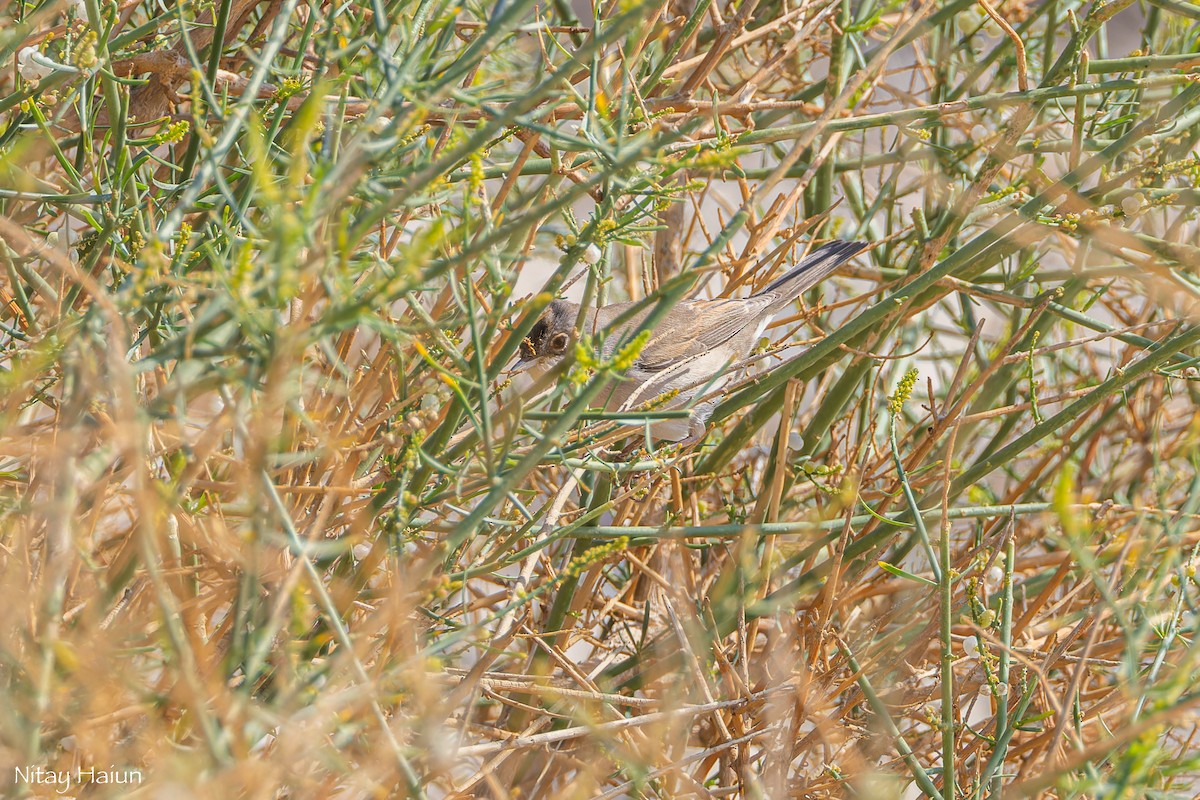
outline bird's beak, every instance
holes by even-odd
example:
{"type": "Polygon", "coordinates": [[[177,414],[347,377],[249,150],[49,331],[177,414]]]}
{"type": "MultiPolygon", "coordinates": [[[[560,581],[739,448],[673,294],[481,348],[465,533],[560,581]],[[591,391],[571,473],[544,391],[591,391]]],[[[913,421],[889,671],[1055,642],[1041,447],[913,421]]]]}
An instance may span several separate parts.
{"type": "Polygon", "coordinates": [[[520,358],[508,372],[513,373],[518,373],[526,371],[535,364],[536,359],[528,359],[520,358]]]}

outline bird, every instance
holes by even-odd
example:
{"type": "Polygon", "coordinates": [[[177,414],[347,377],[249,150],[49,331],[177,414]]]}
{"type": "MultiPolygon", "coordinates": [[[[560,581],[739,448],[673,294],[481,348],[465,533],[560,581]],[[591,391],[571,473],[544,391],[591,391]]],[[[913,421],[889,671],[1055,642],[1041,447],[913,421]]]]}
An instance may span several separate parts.
{"type": "MultiPolygon", "coordinates": [[[[749,355],[772,319],[803,293],[869,246],[865,243],[834,240],[818,248],[764,288],[746,298],[681,300],[654,324],[651,335],[617,384],[605,398],[604,410],[612,412],[631,411],[675,390],[679,391],[659,408],[689,410],[689,417],[665,419],[652,423],[651,431],[655,439],[689,445],[703,439],[715,402],[697,402],[700,398],[726,385],[733,367],[749,355]]],[[[580,304],[557,299],[550,302],[519,346],[519,359],[510,372],[526,372],[536,379],[559,364],[584,334],[600,342],[598,356],[608,361],[630,340],[654,307],[635,309],[638,303],[624,302],[581,311],[580,304]]]]}

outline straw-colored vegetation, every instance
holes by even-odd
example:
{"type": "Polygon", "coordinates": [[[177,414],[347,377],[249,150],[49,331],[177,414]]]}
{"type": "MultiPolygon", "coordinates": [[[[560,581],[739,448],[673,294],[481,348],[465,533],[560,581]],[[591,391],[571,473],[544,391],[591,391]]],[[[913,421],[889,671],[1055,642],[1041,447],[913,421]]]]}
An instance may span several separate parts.
{"type": "Polygon", "coordinates": [[[1200,127],[1200,7],[1186,0],[1082,2],[696,0],[504,2],[229,0],[11,0],[0,8],[0,795],[53,796],[63,787],[30,779],[30,770],[139,770],[140,784],[74,786],[89,797],[1089,797],[1194,797],[1200,772],[1196,555],[1200,540],[1198,150],[1200,127]],[[565,288],[595,302],[746,294],[830,237],[873,245],[776,323],[696,447],[646,446],[643,432],[588,408],[622,370],[581,347],[560,372],[534,386],[505,372],[543,305],[565,288]]]}

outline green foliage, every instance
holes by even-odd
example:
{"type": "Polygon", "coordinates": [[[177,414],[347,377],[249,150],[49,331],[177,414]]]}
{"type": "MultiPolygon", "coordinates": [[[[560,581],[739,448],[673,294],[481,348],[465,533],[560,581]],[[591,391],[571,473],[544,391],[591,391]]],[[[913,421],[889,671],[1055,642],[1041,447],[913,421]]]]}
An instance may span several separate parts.
{"type": "Polygon", "coordinates": [[[785,4],[774,0],[469,4],[408,0],[348,4],[17,0],[0,9],[0,483],[0,591],[13,622],[0,635],[0,747],[11,762],[50,769],[93,763],[144,769],[151,793],[182,783],[229,796],[684,796],[708,787],[746,797],[871,795],[913,783],[928,796],[1183,796],[1195,787],[1196,563],[1200,547],[1199,235],[1200,13],[1178,0],[990,4],[1003,25],[978,2],[785,4]],[[688,416],[661,396],[620,414],[603,406],[669,306],[686,297],[744,296],[835,235],[873,247],[784,315],[715,403],[708,438],[688,448],[653,441],[653,423],[688,416]],[[635,301],[648,323],[603,359],[589,330],[557,370],[533,380],[506,371],[545,307],[563,291],[590,304],[635,301]]]}

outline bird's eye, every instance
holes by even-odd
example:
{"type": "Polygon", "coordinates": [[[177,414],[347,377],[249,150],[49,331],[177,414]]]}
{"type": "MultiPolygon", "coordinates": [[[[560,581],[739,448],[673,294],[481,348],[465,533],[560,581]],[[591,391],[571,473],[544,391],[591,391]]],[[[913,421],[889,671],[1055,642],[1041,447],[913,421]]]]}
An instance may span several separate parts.
{"type": "Polygon", "coordinates": [[[569,336],[565,333],[557,333],[549,341],[551,352],[560,353],[565,351],[568,341],[569,336]]]}

